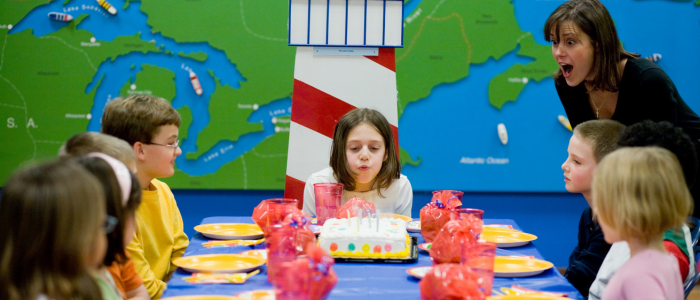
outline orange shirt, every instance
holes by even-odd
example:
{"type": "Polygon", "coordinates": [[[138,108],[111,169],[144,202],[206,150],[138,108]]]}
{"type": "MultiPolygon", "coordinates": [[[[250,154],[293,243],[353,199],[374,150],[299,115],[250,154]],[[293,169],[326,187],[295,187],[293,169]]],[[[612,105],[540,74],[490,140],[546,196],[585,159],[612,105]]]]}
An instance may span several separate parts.
{"type": "Polygon", "coordinates": [[[115,261],[111,266],[107,267],[108,270],[114,279],[115,283],[117,287],[122,293],[122,297],[127,300],[126,295],[126,291],[130,291],[135,289],[144,284],[142,280],[137,273],[129,253],[126,253],[127,259],[127,263],[121,264],[115,261]]]}

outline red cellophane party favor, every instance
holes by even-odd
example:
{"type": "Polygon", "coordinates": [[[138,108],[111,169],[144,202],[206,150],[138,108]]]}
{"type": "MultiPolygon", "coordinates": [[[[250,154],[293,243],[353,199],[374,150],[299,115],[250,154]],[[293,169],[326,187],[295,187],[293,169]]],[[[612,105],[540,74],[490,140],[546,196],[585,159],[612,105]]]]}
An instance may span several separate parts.
{"type": "Polygon", "coordinates": [[[275,287],[276,299],[300,299],[319,300],[326,299],[331,291],[337,283],[337,277],[332,268],[335,260],[321,248],[312,243],[307,246],[308,252],[308,257],[299,257],[295,261],[282,264],[282,272],[278,272],[274,287],[275,287]]]}
{"type": "Polygon", "coordinates": [[[294,212],[298,212],[297,203],[298,203],[296,199],[269,199],[261,201],[258,206],[254,208],[252,219],[263,231],[267,235],[268,232],[267,227],[272,225],[279,224],[290,214],[294,212]]]}
{"type": "Polygon", "coordinates": [[[485,299],[484,294],[479,290],[478,281],[478,276],[472,272],[468,267],[458,264],[442,264],[433,266],[430,270],[419,283],[421,296],[421,300],[481,300],[485,299]]]}
{"type": "Polygon", "coordinates": [[[314,243],[312,243],[307,248],[307,253],[309,261],[309,265],[311,268],[311,277],[310,281],[311,283],[310,298],[308,299],[315,300],[326,299],[331,291],[337,283],[337,276],[332,267],[334,264],[334,260],[330,254],[314,243]]]}
{"type": "Polygon", "coordinates": [[[440,230],[450,219],[451,210],[462,205],[461,197],[463,193],[459,192],[446,190],[444,191],[437,191],[433,192],[433,197],[430,202],[420,210],[421,233],[426,242],[432,242],[435,238],[440,230]]]}
{"type": "Polygon", "coordinates": [[[448,221],[442,228],[433,242],[430,248],[429,253],[435,264],[448,263],[461,263],[462,245],[467,244],[474,244],[477,240],[477,236],[473,233],[476,231],[480,232],[482,225],[482,220],[475,218],[466,218],[448,221]]]}
{"type": "Polygon", "coordinates": [[[344,205],[341,208],[338,212],[337,218],[339,219],[343,218],[356,217],[366,210],[370,209],[375,211],[375,207],[373,203],[368,202],[363,199],[355,197],[350,200],[344,205]]]}
{"type": "Polygon", "coordinates": [[[295,246],[297,255],[303,255],[307,253],[307,248],[309,244],[315,244],[316,240],[316,237],[313,232],[310,228],[310,218],[307,213],[299,210],[293,212],[288,215],[287,216],[282,223],[284,225],[288,225],[294,228],[296,242],[295,246]]]}

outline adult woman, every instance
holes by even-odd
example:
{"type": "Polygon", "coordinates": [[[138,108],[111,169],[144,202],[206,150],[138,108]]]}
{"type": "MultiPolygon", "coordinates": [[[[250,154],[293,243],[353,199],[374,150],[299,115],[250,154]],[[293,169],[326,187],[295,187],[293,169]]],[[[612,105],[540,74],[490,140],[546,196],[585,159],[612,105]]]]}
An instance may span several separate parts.
{"type": "MultiPolygon", "coordinates": [[[[573,127],[585,121],[595,119],[612,119],[628,126],[647,119],[657,122],[667,121],[684,130],[697,144],[700,137],[700,117],[684,102],[675,86],[667,74],[657,65],[645,59],[640,58],[638,54],[625,51],[619,40],[613,20],[604,5],[597,0],[570,0],[561,5],[550,15],[545,24],[544,32],[546,40],[552,42],[552,53],[560,68],[554,76],[556,89],[570,122],[573,127]]],[[[696,184],[693,193],[695,199],[700,198],[696,184]]],[[[700,215],[700,210],[696,206],[695,216],[700,215]]]]}

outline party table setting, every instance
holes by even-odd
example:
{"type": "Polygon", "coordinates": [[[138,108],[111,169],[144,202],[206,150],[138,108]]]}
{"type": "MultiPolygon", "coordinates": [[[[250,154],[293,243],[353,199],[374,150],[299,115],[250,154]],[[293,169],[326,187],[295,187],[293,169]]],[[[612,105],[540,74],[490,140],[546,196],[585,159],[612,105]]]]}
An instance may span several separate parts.
{"type": "Polygon", "coordinates": [[[327,196],[316,194],[317,217],[313,218],[299,210],[295,199],[264,199],[255,209],[252,216],[225,216],[204,218],[196,230],[184,255],[173,262],[177,267],[161,299],[443,299],[449,297],[453,299],[583,299],[574,287],[543,257],[532,243],[537,237],[524,231],[511,219],[484,219],[482,210],[462,207],[462,193],[457,191],[435,191],[431,202],[422,208],[419,219],[375,211],[372,204],[356,197],[341,206],[338,192],[326,187],[327,196]]]}

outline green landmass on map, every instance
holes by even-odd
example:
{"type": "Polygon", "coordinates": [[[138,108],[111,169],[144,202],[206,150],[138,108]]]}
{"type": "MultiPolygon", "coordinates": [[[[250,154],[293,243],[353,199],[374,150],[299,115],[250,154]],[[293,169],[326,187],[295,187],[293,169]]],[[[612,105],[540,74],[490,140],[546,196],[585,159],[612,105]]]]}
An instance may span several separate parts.
{"type": "Polygon", "coordinates": [[[188,138],[189,128],[193,121],[193,115],[191,109],[186,105],[185,105],[177,109],[177,112],[180,114],[181,122],[179,129],[179,133],[178,136],[181,142],[188,138]]]}
{"type": "MultiPolygon", "coordinates": [[[[118,37],[109,42],[100,41],[90,42],[93,34],[88,31],[75,29],[87,15],[82,15],[66,26],[55,32],[39,38],[33,35],[30,29],[9,35],[7,30],[0,29],[0,40],[5,41],[2,54],[4,58],[0,67],[0,94],[3,95],[0,107],[0,117],[7,122],[12,119],[12,126],[0,126],[0,140],[12,141],[12,147],[3,147],[0,153],[3,157],[3,164],[0,164],[0,182],[4,182],[17,167],[26,162],[54,158],[63,142],[73,135],[84,131],[91,117],[90,112],[95,100],[96,87],[86,92],[86,87],[93,79],[99,65],[103,62],[134,51],[145,52],[159,50],[151,43],[140,40],[138,35],[118,37]],[[52,49],[49,51],[27,51],[27,49],[52,49]]],[[[101,84],[101,78],[95,87],[101,84]]]]}
{"type": "Polygon", "coordinates": [[[279,132],[266,139],[241,156],[230,162],[225,164],[215,173],[199,176],[191,176],[177,169],[173,177],[160,179],[170,186],[185,187],[199,189],[255,189],[259,190],[268,189],[279,190],[284,189],[288,144],[289,132],[279,132]]]}
{"type": "MultiPolygon", "coordinates": [[[[15,25],[26,15],[32,10],[37,7],[48,3],[48,0],[26,0],[18,1],[8,0],[0,1],[0,25],[5,25],[10,24],[15,25]]],[[[4,31],[1,28],[0,31],[4,31]]]]}
{"type": "Polygon", "coordinates": [[[175,77],[175,73],[169,69],[147,64],[141,64],[141,70],[136,75],[134,80],[129,80],[121,87],[119,95],[122,97],[126,97],[132,95],[149,95],[163,98],[169,101],[173,100],[176,94],[176,86],[174,81],[175,77]]]}
{"type": "MultiPolygon", "coordinates": [[[[142,1],[141,10],[149,16],[148,23],[154,32],[160,33],[181,43],[206,42],[210,45],[225,52],[231,62],[245,79],[238,89],[222,85],[218,82],[209,102],[210,122],[197,136],[197,151],[185,154],[187,159],[196,159],[222,140],[236,141],[241,135],[262,130],[262,124],[246,122],[250,115],[255,110],[248,108],[255,104],[259,107],[276,100],[288,97],[292,94],[295,47],[287,47],[287,32],[288,2],[278,1],[241,0],[232,3],[226,9],[222,9],[221,3],[210,1],[142,1]],[[224,31],[210,30],[212,28],[228,28],[224,31]]],[[[209,174],[210,178],[219,178],[210,180],[209,188],[234,188],[227,183],[232,175],[230,165],[243,164],[241,158],[227,164],[214,174],[209,174]]],[[[278,152],[284,154],[279,163],[269,163],[257,166],[270,174],[279,174],[282,179],[279,187],[283,187],[286,167],[286,150],[278,152]]],[[[281,132],[265,140],[264,144],[276,143],[268,147],[276,149],[286,149],[289,140],[277,137],[281,132]]],[[[179,180],[172,186],[181,187],[199,188],[203,185],[189,184],[187,180],[179,180]]],[[[270,182],[269,178],[261,177],[259,182],[246,187],[270,189],[263,182],[270,182]]],[[[246,161],[252,155],[244,154],[246,161]]]]}
{"type": "Polygon", "coordinates": [[[400,147],[399,148],[400,163],[402,167],[407,164],[414,166],[418,166],[422,160],[419,156],[415,162],[411,157],[410,155],[404,148],[400,147]]]}
{"type": "Polygon", "coordinates": [[[529,35],[520,42],[520,49],[516,55],[529,57],[534,59],[532,62],[525,64],[516,63],[504,72],[496,76],[490,81],[488,93],[489,101],[493,106],[500,110],[507,101],[515,101],[526,84],[533,80],[537,82],[550,77],[555,73],[558,68],[556,61],[552,59],[550,47],[537,44],[532,35],[529,35]]]}
{"type": "Polygon", "coordinates": [[[201,62],[206,61],[207,57],[208,57],[206,53],[201,51],[199,52],[194,52],[187,54],[186,54],[183,52],[179,52],[178,55],[182,57],[189,58],[196,60],[201,62]]]}
{"type": "Polygon", "coordinates": [[[210,124],[201,131],[197,138],[197,151],[186,154],[188,159],[195,159],[207,151],[221,140],[237,141],[239,137],[247,133],[262,131],[263,127],[262,123],[250,123],[247,120],[251,113],[257,109],[255,99],[240,97],[240,89],[235,89],[227,85],[221,85],[219,78],[214,77],[216,85],[215,90],[210,97],[209,104],[210,124]]]}

